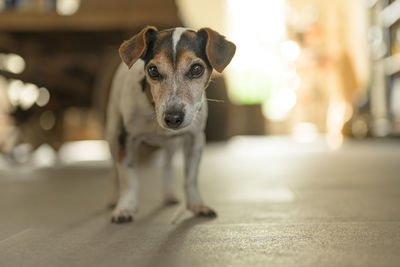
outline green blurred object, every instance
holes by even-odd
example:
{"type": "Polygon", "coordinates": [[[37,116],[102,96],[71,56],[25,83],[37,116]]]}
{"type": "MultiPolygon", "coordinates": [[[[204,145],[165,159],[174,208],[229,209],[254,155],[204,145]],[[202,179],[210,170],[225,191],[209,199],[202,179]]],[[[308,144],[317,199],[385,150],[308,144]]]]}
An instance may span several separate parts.
{"type": "Polygon", "coordinates": [[[236,104],[243,104],[247,105],[262,104],[268,103],[275,90],[281,85],[282,79],[270,74],[260,73],[252,71],[246,71],[238,75],[232,75],[231,80],[230,89],[230,96],[232,101],[236,104]]]}

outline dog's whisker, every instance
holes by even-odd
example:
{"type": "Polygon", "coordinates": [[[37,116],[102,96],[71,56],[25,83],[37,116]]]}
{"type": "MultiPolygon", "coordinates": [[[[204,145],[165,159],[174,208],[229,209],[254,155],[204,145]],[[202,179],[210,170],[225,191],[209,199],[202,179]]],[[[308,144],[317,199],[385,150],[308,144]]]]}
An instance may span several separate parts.
{"type": "Polygon", "coordinates": [[[223,100],[215,99],[207,98],[207,101],[212,102],[221,103],[225,103],[225,101],[223,100]]]}

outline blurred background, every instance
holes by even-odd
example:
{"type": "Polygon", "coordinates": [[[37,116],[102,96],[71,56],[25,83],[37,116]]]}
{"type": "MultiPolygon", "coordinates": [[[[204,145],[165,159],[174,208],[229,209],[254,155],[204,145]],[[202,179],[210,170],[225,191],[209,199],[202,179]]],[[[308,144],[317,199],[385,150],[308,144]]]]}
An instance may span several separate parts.
{"type": "Polygon", "coordinates": [[[121,42],[136,33],[146,25],[155,25],[160,29],[182,26],[197,28],[208,26],[225,35],[237,45],[237,53],[223,76],[215,75],[214,80],[207,92],[210,109],[207,136],[209,141],[226,141],[237,135],[255,135],[259,136],[284,135],[299,143],[311,143],[321,140],[331,150],[338,150],[346,138],[370,138],[395,137],[400,134],[400,0],[338,0],[332,1],[310,0],[246,0],[203,0],[200,6],[196,1],[184,0],[0,0],[0,150],[4,161],[15,163],[32,162],[40,166],[52,165],[61,160],[65,162],[77,160],[103,160],[109,157],[106,144],[101,141],[105,107],[112,75],[120,61],[117,50],[121,42]]]}
{"type": "MultiPolygon", "coordinates": [[[[400,141],[400,0],[73,0],[0,0],[0,266],[192,266],[400,266],[400,141]],[[161,29],[183,26],[195,28],[210,27],[225,35],[237,45],[236,54],[223,75],[215,74],[207,91],[209,114],[206,135],[208,140],[199,170],[199,187],[205,202],[218,212],[218,219],[208,220],[194,217],[181,206],[164,206],[162,197],[162,169],[152,164],[139,164],[139,208],[133,224],[118,226],[110,223],[111,185],[111,162],[107,144],[102,140],[106,106],[112,77],[121,60],[118,55],[119,45],[147,25],[153,25],[161,29]]],[[[181,152],[173,162],[176,194],[179,200],[185,200],[182,188],[184,169],[181,152]]],[[[146,162],[161,164],[159,153],[146,162]]]]}

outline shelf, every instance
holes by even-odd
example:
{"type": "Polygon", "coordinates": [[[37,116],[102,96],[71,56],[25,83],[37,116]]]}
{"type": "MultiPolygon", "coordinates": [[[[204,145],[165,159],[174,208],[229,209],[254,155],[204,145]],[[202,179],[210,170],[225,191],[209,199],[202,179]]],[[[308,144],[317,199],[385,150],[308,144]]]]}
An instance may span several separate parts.
{"type": "Polygon", "coordinates": [[[381,14],[382,14],[382,16],[383,22],[385,27],[390,27],[400,19],[400,1],[398,0],[393,2],[384,8],[381,14]]]}
{"type": "Polygon", "coordinates": [[[387,57],[384,59],[385,71],[386,75],[390,76],[396,74],[400,72],[400,54],[396,55],[395,55],[387,57]]]}
{"type": "Polygon", "coordinates": [[[37,13],[15,12],[4,12],[0,13],[0,31],[15,32],[22,32],[61,31],[98,31],[121,30],[131,30],[141,26],[149,24],[159,26],[178,26],[180,23],[175,11],[173,12],[152,10],[152,12],[142,12],[129,10],[129,12],[107,13],[84,13],[68,16],[62,16],[55,13],[37,13]]]}

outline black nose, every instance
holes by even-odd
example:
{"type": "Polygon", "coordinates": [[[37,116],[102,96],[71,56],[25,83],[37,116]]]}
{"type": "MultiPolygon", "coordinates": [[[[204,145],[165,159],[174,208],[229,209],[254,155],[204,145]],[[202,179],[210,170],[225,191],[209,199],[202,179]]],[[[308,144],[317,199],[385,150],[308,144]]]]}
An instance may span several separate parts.
{"type": "Polygon", "coordinates": [[[181,111],[172,110],[170,111],[166,111],[164,114],[164,120],[166,124],[169,128],[178,128],[182,123],[184,119],[184,115],[186,115],[181,111]]]}

